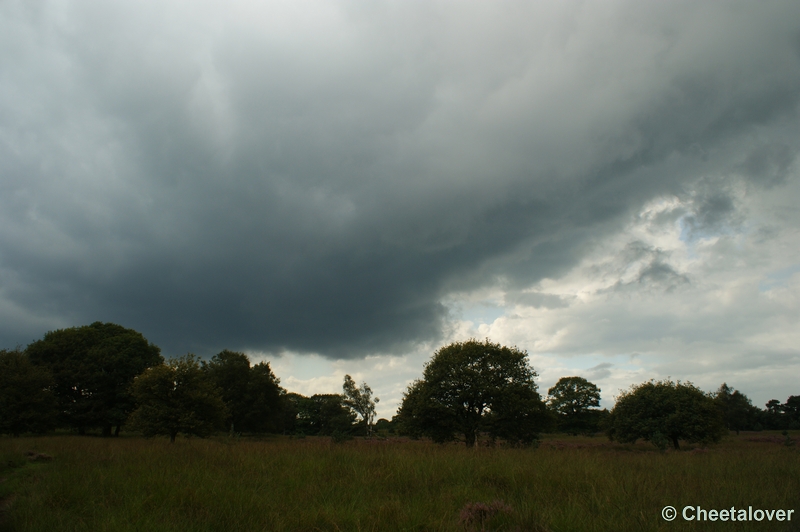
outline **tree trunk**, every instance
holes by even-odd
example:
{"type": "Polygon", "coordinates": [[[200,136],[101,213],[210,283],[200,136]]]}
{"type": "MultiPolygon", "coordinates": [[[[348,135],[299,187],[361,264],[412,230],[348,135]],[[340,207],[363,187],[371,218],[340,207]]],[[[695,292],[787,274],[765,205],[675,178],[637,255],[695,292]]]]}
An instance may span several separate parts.
{"type": "Polygon", "coordinates": [[[170,443],[174,443],[176,438],[177,433],[170,433],[170,443]]]}
{"type": "Polygon", "coordinates": [[[673,437],[672,439],[673,445],[675,450],[679,450],[679,442],[677,437],[673,437]]]}
{"type": "Polygon", "coordinates": [[[85,427],[81,426],[78,429],[78,434],[80,435],[84,435],[86,434],[85,429],[85,427]]]}
{"type": "Polygon", "coordinates": [[[465,442],[467,447],[470,448],[475,446],[476,438],[476,433],[473,429],[469,431],[465,432],[465,442]]]}
{"type": "Polygon", "coordinates": [[[121,428],[121,425],[116,425],[115,431],[114,432],[114,436],[117,437],[119,436],[121,428]]]}
{"type": "Polygon", "coordinates": [[[112,433],[112,425],[110,424],[104,424],[102,428],[102,436],[105,437],[110,437],[112,433]]]}

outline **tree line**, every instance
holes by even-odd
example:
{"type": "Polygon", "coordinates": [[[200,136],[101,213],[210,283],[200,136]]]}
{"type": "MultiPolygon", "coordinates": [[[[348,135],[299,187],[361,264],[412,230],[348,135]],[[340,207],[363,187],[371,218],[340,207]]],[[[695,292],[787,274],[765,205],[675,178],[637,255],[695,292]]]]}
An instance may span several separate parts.
{"type": "Polygon", "coordinates": [[[800,428],[800,396],[790,396],[784,404],[772,399],[763,410],[755,407],[747,396],[724,383],[715,393],[705,393],[690,383],[667,381],[648,381],[620,394],[612,411],[599,408],[601,389],[580,376],[563,377],[541,397],[526,351],[486,341],[457,342],[440,348],[424,366],[422,377],[409,385],[393,420],[375,420],[376,398],[367,383],[358,384],[347,374],[340,394],[319,394],[307,397],[284,389],[266,361],[253,365],[244,353],[224,350],[206,362],[191,354],[165,361],[158,347],[147,341],[141,333],[116,324],[96,322],[91,325],[51,331],[24,349],[0,350],[0,433],[16,435],[67,427],[80,434],[97,429],[105,436],[118,435],[123,426],[147,436],[167,435],[173,442],[178,434],[205,436],[223,430],[233,434],[273,433],[334,436],[371,435],[375,430],[444,442],[459,440],[472,447],[481,439],[513,445],[530,445],[544,432],[558,431],[572,434],[605,432],[610,438],[623,442],[646,440],[661,448],[681,442],[716,442],[727,431],[800,428]]]}
{"type": "Polygon", "coordinates": [[[536,440],[539,432],[559,431],[573,434],[605,432],[610,439],[622,442],[649,441],[661,449],[671,444],[677,450],[680,441],[710,443],[718,441],[728,431],[775,429],[800,429],[800,396],[791,396],[782,404],[776,400],[769,401],[765,410],[758,409],[744,394],[724,384],[714,393],[705,393],[691,383],[665,381],[648,381],[621,393],[611,411],[599,409],[600,389],[593,383],[579,376],[563,377],[549,390],[546,400],[539,395],[534,379],[538,374],[529,366],[526,352],[485,341],[470,340],[441,348],[425,366],[422,379],[415,381],[408,387],[396,419],[401,431],[414,436],[425,436],[440,442],[463,439],[467,446],[474,446],[478,435],[485,435],[491,443],[499,439],[513,445],[528,444],[536,440]]]}
{"type": "Polygon", "coordinates": [[[374,423],[376,399],[366,382],[358,387],[349,375],[345,376],[342,394],[323,394],[310,397],[286,392],[266,361],[253,365],[244,353],[224,350],[205,362],[192,354],[165,360],[158,347],[147,341],[141,333],[116,324],[96,322],[91,325],[51,331],[25,348],[0,350],[0,434],[42,433],[59,428],[71,429],[80,434],[99,429],[103,436],[119,435],[122,426],[148,436],[167,435],[173,442],[178,434],[205,436],[221,430],[234,434],[284,433],[318,435],[370,433],[374,423]]]}

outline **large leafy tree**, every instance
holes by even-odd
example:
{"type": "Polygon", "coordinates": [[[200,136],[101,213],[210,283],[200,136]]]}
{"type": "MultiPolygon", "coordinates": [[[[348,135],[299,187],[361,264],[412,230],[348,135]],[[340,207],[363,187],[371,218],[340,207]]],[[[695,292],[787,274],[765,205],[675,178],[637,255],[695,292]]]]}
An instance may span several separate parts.
{"type": "Polygon", "coordinates": [[[45,368],[34,366],[18,348],[13,350],[0,349],[0,434],[11,434],[17,436],[26,432],[44,432],[55,427],[56,405],[55,397],[51,389],[53,385],[53,378],[45,368]]]}
{"type": "Polygon", "coordinates": [[[757,407],[753,406],[751,400],[744,394],[738,390],[734,390],[725,383],[723,383],[716,393],[714,399],[722,413],[723,419],[728,429],[735,431],[738,435],[741,430],[753,430],[758,427],[758,422],[761,412],[757,407]]]}
{"type": "Polygon", "coordinates": [[[398,414],[398,421],[404,431],[416,435],[425,435],[438,442],[453,440],[457,434],[463,435],[467,447],[474,446],[481,432],[486,432],[493,438],[500,437],[514,443],[529,443],[537,437],[537,433],[549,426],[550,418],[538,393],[534,378],[538,375],[528,363],[527,352],[486,341],[473,340],[453,343],[438,350],[425,366],[422,379],[414,382],[408,387],[398,414]]]}
{"type": "Polygon", "coordinates": [[[261,362],[251,367],[248,385],[248,394],[250,401],[248,409],[243,421],[246,429],[253,432],[278,432],[283,430],[285,398],[286,391],[280,385],[280,381],[272,371],[268,362],[261,362]]]}
{"type": "Polygon", "coordinates": [[[373,393],[370,387],[364,381],[359,388],[350,376],[345,374],[343,385],[343,404],[361,417],[364,424],[367,436],[371,436],[376,410],[376,405],[379,401],[378,397],[373,398],[373,393]]]}
{"type": "Polygon", "coordinates": [[[725,425],[720,411],[712,398],[690,383],[652,380],[633,387],[619,396],[608,421],[608,434],[611,439],[623,442],[634,442],[638,439],[649,441],[660,447],[665,442],[671,442],[675,449],[679,449],[679,440],[708,443],[718,441],[725,432],[725,425]]]}
{"type": "Polygon", "coordinates": [[[548,406],[556,413],[561,429],[573,433],[596,430],[600,415],[599,407],[600,395],[600,390],[596,385],[581,377],[572,376],[562,378],[552,387],[548,391],[548,406]]]}
{"type": "Polygon", "coordinates": [[[273,373],[268,363],[260,363],[251,367],[249,358],[243,353],[224,350],[212,358],[210,362],[202,364],[214,383],[221,391],[228,413],[226,423],[230,432],[238,431],[249,432],[270,432],[280,430],[282,426],[282,396],[285,392],[279,385],[280,381],[273,373]]]}
{"type": "Polygon", "coordinates": [[[140,332],[111,323],[94,322],[90,325],[50,331],[43,338],[28,345],[26,353],[33,364],[45,368],[53,376],[54,382],[53,390],[56,396],[60,413],[60,424],[73,427],[82,433],[88,428],[100,427],[105,435],[110,435],[115,425],[117,435],[121,426],[135,406],[129,389],[134,378],[148,368],[163,363],[159,347],[148,342],[140,332]]]}
{"type": "Polygon", "coordinates": [[[147,436],[168,435],[173,443],[179,433],[204,437],[211,434],[223,426],[226,415],[226,407],[219,390],[201,367],[199,360],[192,353],[179,358],[171,359],[168,363],[150,368],[136,378],[131,388],[138,407],[131,415],[129,421],[131,427],[147,436]]]}

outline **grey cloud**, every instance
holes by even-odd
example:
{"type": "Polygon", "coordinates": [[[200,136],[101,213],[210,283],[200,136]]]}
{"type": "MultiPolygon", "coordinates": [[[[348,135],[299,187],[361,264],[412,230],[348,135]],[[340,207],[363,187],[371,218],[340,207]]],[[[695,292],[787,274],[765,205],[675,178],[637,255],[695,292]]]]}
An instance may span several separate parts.
{"type": "Polygon", "coordinates": [[[785,182],[789,174],[789,170],[797,156],[797,148],[783,144],[756,147],[749,153],[743,163],[738,166],[739,170],[749,177],[751,181],[770,187],[785,182]]]}
{"type": "Polygon", "coordinates": [[[571,300],[575,300],[574,296],[563,297],[559,295],[546,293],[534,292],[522,292],[518,293],[507,294],[505,300],[507,304],[517,304],[524,305],[536,308],[546,308],[550,309],[561,308],[565,308],[569,306],[571,300]]]}
{"type": "MultiPolygon", "coordinates": [[[[0,340],[11,345],[40,336],[43,321],[59,327],[106,319],[136,328],[171,352],[193,350],[203,355],[225,347],[276,352],[288,349],[346,358],[393,351],[440,337],[448,316],[440,301],[447,293],[499,282],[514,288],[567,272],[599,237],[613,233],[647,200],[693,188],[701,174],[727,167],[720,154],[760,127],[767,137],[787,134],[770,124],[796,111],[800,96],[800,63],[791,43],[800,15],[795,2],[735,11],[709,3],[676,12],[632,3],[602,8],[578,4],[414,5],[369,8],[342,1],[319,6],[327,19],[311,20],[285,6],[265,4],[255,17],[230,11],[185,13],[169,2],[162,12],[145,3],[43,5],[31,14],[14,2],[2,6],[0,132],[2,298],[37,317],[25,326],[0,329],[0,340]]],[[[729,212],[724,191],[710,191],[694,218],[699,227],[712,227],[729,212]]],[[[639,281],[670,289],[682,276],[654,257],[640,272],[639,281]]],[[[744,164],[751,174],[780,167],[780,155],[744,164]]],[[[787,147],[798,143],[793,137],[775,139],[787,147]]],[[[563,304],[543,294],[540,305],[563,304]]]]}
{"type": "Polygon", "coordinates": [[[695,200],[695,206],[692,213],[686,216],[683,220],[688,229],[688,237],[693,238],[716,234],[723,232],[731,226],[736,225],[740,220],[736,218],[738,213],[733,197],[724,190],[715,190],[708,194],[695,200]]]}
{"type": "Polygon", "coordinates": [[[599,380],[607,378],[611,375],[611,369],[615,366],[611,363],[604,362],[596,365],[588,369],[586,375],[588,380],[599,380]]]}
{"type": "Polygon", "coordinates": [[[612,285],[598,290],[599,294],[618,292],[644,291],[670,292],[689,285],[691,281],[688,275],[678,272],[669,262],[669,253],[640,241],[634,241],[628,243],[611,264],[604,267],[598,266],[592,267],[596,274],[603,274],[618,278],[612,285]]]}

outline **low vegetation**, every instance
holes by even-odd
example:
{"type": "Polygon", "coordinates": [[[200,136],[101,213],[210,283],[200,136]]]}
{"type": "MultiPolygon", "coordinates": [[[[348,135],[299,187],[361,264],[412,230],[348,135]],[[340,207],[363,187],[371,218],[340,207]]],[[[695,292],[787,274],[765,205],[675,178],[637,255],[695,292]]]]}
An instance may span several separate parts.
{"type": "MultiPolygon", "coordinates": [[[[225,531],[229,530],[310,531],[465,531],[473,530],[544,531],[665,531],[726,529],[726,523],[665,522],[660,515],[663,506],[701,505],[706,508],[755,507],[770,509],[797,509],[800,490],[800,459],[794,437],[763,433],[744,433],[727,437],[712,449],[686,445],[683,450],[660,452],[648,443],[619,444],[602,437],[545,437],[537,448],[472,447],[397,439],[356,439],[337,444],[330,438],[300,438],[274,437],[263,440],[178,438],[172,446],[166,438],[145,439],[137,437],[103,438],[63,436],[0,439],[0,457],[14,465],[3,472],[26,471],[15,483],[16,500],[4,516],[6,531],[225,531]],[[30,469],[26,451],[53,457],[30,469]]],[[[781,523],[737,523],[736,530],[796,530],[797,520],[781,523]]]]}

